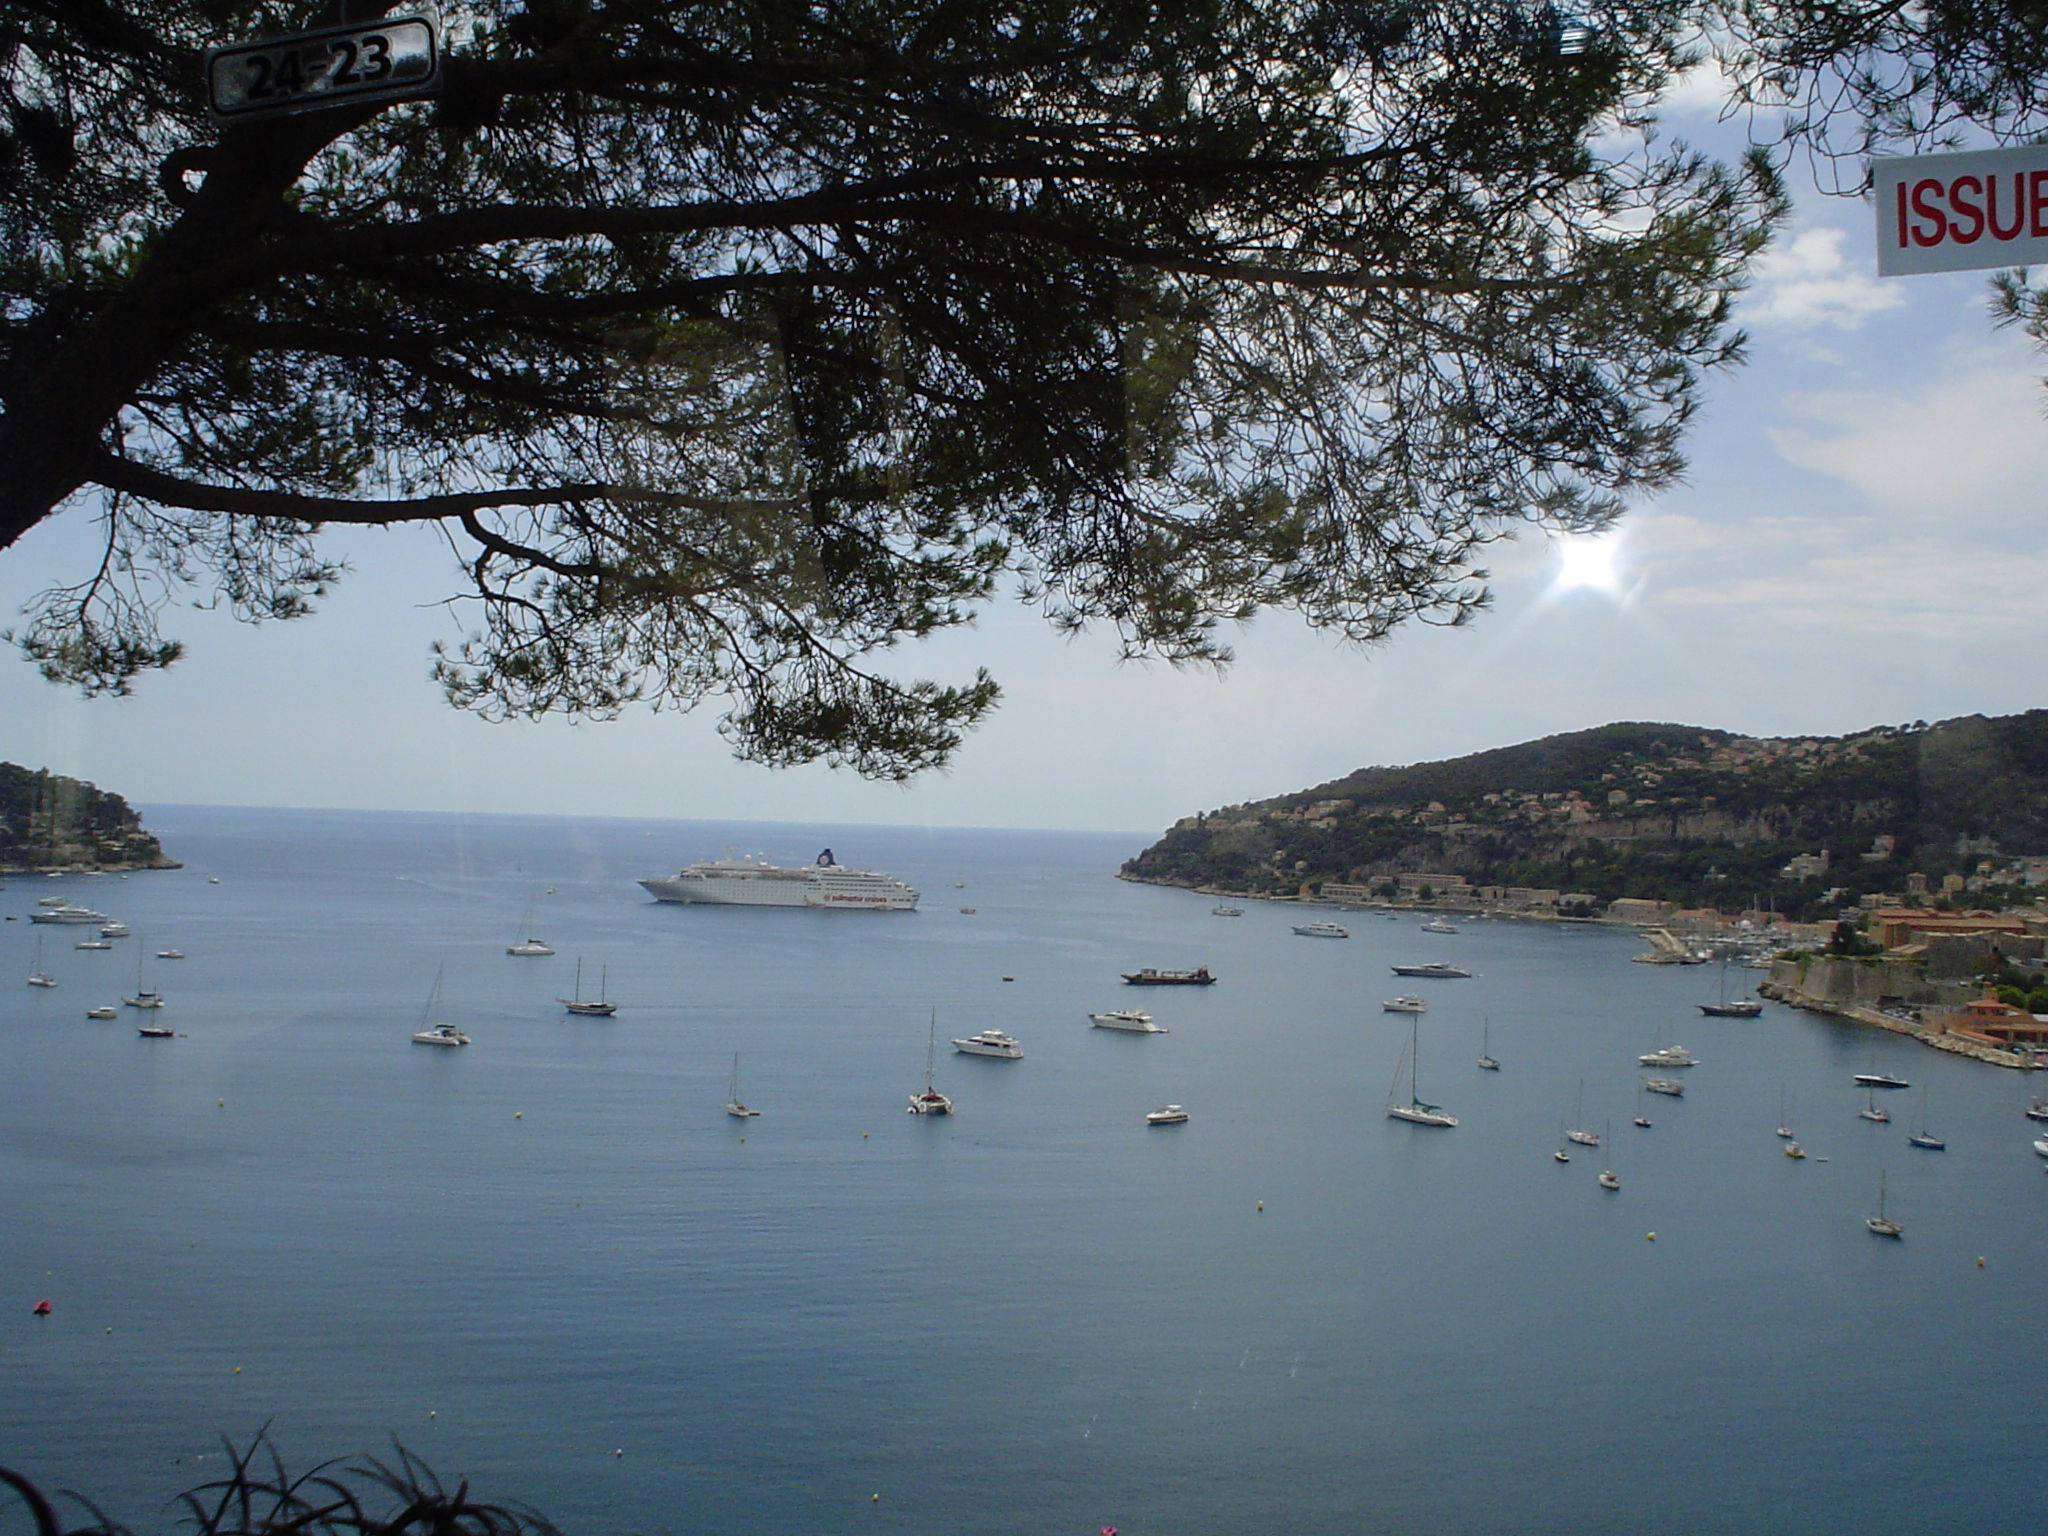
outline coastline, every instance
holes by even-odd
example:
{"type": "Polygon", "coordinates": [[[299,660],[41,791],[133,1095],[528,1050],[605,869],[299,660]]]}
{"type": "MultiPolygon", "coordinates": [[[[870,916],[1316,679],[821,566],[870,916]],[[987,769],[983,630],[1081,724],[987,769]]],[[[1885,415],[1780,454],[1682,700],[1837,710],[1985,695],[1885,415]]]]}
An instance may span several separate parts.
{"type": "Polygon", "coordinates": [[[57,863],[0,867],[0,879],[66,876],[124,874],[145,871],[183,869],[183,862],[160,858],[146,862],[112,863],[87,865],[57,863]]]}

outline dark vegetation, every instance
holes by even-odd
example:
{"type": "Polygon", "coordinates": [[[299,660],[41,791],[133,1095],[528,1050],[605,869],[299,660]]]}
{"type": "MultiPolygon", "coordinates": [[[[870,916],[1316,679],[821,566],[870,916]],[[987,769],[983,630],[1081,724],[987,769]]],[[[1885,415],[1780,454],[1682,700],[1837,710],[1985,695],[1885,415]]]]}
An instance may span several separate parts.
{"type": "Polygon", "coordinates": [[[101,790],[88,782],[0,761],[0,870],[73,866],[118,868],[163,867],[168,863],[156,837],[142,829],[140,817],[121,796],[101,790]]]}
{"type": "MultiPolygon", "coordinates": [[[[302,1473],[289,1473],[269,1441],[260,1435],[246,1450],[227,1443],[229,1470],[223,1477],[186,1491],[176,1499],[183,1529],[198,1536],[559,1536],[554,1526],[538,1513],[519,1505],[482,1503],[471,1499],[466,1481],[450,1491],[417,1456],[397,1446],[392,1463],[366,1457],[350,1464],[328,1462],[302,1473]]],[[[27,1508],[35,1536],[137,1536],[134,1531],[110,1518],[84,1496],[68,1492],[58,1497],[82,1507],[86,1518],[74,1525],[60,1519],[52,1499],[26,1477],[0,1467],[0,1480],[27,1508]]]]}
{"type": "Polygon", "coordinates": [[[1137,878],[1246,891],[1291,893],[1329,880],[1370,886],[1400,871],[1449,872],[1479,884],[1580,891],[1607,902],[1623,895],[1733,910],[1768,905],[1788,916],[1821,917],[1867,893],[1904,891],[1908,872],[1924,874],[1937,891],[1944,875],[1976,876],[1984,864],[2048,851],[2048,710],[2018,715],[1880,727],[1848,737],[1761,741],[1677,724],[1624,723],[1423,765],[1364,769],[1308,790],[1189,818],[1125,866],[1137,878]],[[1781,873],[1794,858],[1826,853],[1827,867],[1795,879],[1781,873]]]}

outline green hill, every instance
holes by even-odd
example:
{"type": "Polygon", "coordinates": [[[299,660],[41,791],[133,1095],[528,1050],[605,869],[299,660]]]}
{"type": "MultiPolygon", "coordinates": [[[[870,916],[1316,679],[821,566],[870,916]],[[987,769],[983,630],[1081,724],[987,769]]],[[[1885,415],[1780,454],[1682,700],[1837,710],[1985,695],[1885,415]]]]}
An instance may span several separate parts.
{"type": "Polygon", "coordinates": [[[1291,894],[1332,882],[1371,887],[1404,872],[1445,872],[1481,885],[1586,892],[1605,902],[1625,895],[1730,910],[1767,903],[1789,916],[1819,916],[1866,893],[1901,892],[1916,873],[1937,893],[1948,875],[1993,887],[2022,881],[2026,856],[2048,853],[2048,709],[2013,716],[1877,727],[1848,737],[1765,739],[1670,723],[1620,723],[1439,762],[1363,769],[1307,790],[1186,818],[1123,868],[1128,878],[1261,894],[1291,894]]]}
{"type": "Polygon", "coordinates": [[[0,761],[0,870],[17,872],[59,868],[125,869],[178,867],[165,857],[156,837],[142,829],[140,817],[119,795],[106,792],[87,782],[0,761]]]}

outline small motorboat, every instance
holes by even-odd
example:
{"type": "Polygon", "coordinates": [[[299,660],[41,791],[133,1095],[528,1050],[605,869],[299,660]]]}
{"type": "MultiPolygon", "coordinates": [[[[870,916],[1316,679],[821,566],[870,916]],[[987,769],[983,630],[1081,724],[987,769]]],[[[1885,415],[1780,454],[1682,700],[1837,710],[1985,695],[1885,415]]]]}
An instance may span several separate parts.
{"type": "Polygon", "coordinates": [[[103,1005],[89,1009],[86,1015],[89,1019],[100,1020],[112,1020],[119,1017],[118,1009],[112,1006],[103,1005]]]}
{"type": "Polygon", "coordinates": [[[1189,1119],[1189,1113],[1179,1104],[1169,1104],[1149,1112],[1145,1117],[1148,1126],[1162,1126],[1186,1123],[1189,1119]]]}
{"type": "Polygon", "coordinates": [[[1384,1012],[1419,1014],[1426,1012],[1427,1004],[1422,998],[1404,995],[1382,1001],[1382,1008],[1384,1012]]]}

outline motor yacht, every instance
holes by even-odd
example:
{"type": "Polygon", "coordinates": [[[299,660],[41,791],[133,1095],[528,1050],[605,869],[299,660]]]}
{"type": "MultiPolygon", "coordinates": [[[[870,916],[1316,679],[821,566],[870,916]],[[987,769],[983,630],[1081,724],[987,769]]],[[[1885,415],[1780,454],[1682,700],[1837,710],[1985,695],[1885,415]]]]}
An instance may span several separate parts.
{"type": "Polygon", "coordinates": [[[1157,1033],[1168,1032],[1164,1026],[1157,1025],[1147,1011],[1140,1009],[1118,1009],[1088,1015],[1094,1027],[1121,1031],[1145,1033],[1157,1033]]]}

